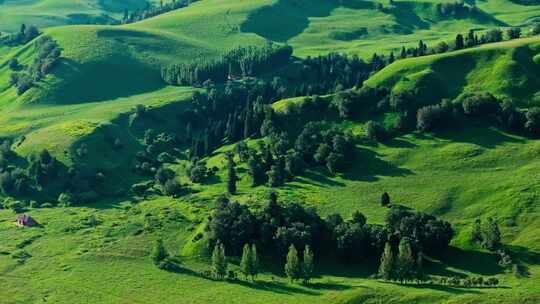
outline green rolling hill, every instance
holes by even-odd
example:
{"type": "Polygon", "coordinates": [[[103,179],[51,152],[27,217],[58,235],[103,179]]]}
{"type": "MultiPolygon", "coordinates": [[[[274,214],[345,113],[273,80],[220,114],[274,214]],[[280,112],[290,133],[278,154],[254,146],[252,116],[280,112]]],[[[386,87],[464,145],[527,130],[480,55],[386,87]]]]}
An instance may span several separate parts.
{"type": "MultiPolygon", "coordinates": [[[[128,187],[154,178],[133,173],[134,158],[147,147],[145,131],[151,129],[187,137],[185,112],[194,115],[198,109],[191,96],[203,88],[169,86],[159,77],[162,66],[190,62],[198,58],[212,59],[237,46],[264,46],[268,40],[293,47],[296,62],[289,68],[294,72],[300,59],[335,52],[357,55],[369,62],[372,54],[399,53],[402,46],[416,47],[421,39],[431,47],[442,41],[452,41],[457,33],[521,26],[525,35],[540,15],[540,5],[524,5],[508,0],[466,2],[467,11],[448,15],[439,13],[438,1],[201,0],[184,8],[128,25],[106,25],[121,18],[125,9],[132,11],[146,7],[146,1],[124,1],[0,0],[0,32],[15,32],[23,22],[40,26],[44,35],[52,37],[63,49],[58,65],[33,88],[19,96],[10,81],[9,61],[14,58],[28,66],[36,56],[36,39],[24,45],[0,47],[0,137],[13,139],[12,149],[24,160],[46,148],[66,168],[84,167],[104,174],[107,182],[99,186],[106,195],[92,203],[66,207],[26,208],[44,227],[20,230],[13,223],[15,216],[12,210],[0,209],[0,303],[71,303],[75,297],[78,303],[302,303],[540,303],[540,185],[538,177],[540,145],[534,137],[495,125],[488,119],[468,120],[434,133],[415,131],[401,133],[389,140],[377,143],[365,140],[368,120],[380,121],[385,126],[393,125],[399,113],[365,113],[358,119],[340,119],[332,106],[315,113],[303,112],[306,97],[286,98],[271,105],[286,127],[310,120],[329,119],[327,123],[362,139],[355,143],[354,161],[345,173],[332,175],[322,166],[316,166],[277,189],[264,185],[252,188],[248,165],[238,161],[238,190],[233,199],[251,207],[261,205],[269,191],[277,191],[281,201],[298,201],[317,210],[324,217],[336,212],[349,219],[355,210],[365,214],[370,224],[384,224],[387,209],[380,207],[380,194],[389,191],[395,203],[434,215],[451,223],[457,232],[445,257],[429,259],[427,267],[434,276],[463,277],[498,277],[499,288],[472,288],[444,285],[387,283],[369,277],[377,268],[371,261],[348,265],[332,261],[318,260],[317,276],[309,286],[289,282],[275,263],[266,263],[256,282],[211,280],[203,277],[210,264],[205,228],[217,197],[226,192],[227,152],[234,151],[234,144],[221,142],[213,153],[205,157],[208,167],[216,167],[216,176],[208,183],[193,183],[186,171],[191,163],[184,151],[190,143],[179,146],[174,160],[167,164],[189,193],[175,198],[154,192],[141,197],[130,194],[128,187]],[[525,273],[520,277],[497,263],[498,256],[469,240],[474,220],[494,217],[501,228],[502,242],[525,273]],[[148,259],[155,239],[162,238],[168,251],[181,261],[182,271],[161,271],[148,259]],[[149,116],[137,116],[142,104],[149,116]],[[114,146],[117,138],[122,138],[122,150],[114,146]],[[87,147],[84,157],[79,155],[81,147],[87,147]]],[[[398,60],[370,76],[365,86],[386,89],[394,93],[415,91],[425,106],[473,93],[488,92],[501,99],[512,99],[522,113],[540,104],[540,38],[534,36],[444,53],[398,60]]],[[[267,74],[290,77],[288,68],[267,74]]],[[[334,93],[322,97],[322,103],[330,104],[335,97],[334,93]]],[[[238,271],[240,262],[232,258],[232,269],[238,271]]],[[[256,139],[247,141],[249,147],[257,147],[256,139]]],[[[13,201],[1,193],[0,200],[13,201]]]]}

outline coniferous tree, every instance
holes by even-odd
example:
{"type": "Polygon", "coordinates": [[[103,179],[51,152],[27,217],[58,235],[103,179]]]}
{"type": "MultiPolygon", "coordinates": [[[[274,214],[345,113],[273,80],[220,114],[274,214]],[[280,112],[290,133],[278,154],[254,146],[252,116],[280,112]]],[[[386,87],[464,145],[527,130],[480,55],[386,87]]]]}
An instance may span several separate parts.
{"type": "Polygon", "coordinates": [[[483,246],[488,249],[490,250],[494,250],[500,247],[501,245],[501,234],[497,224],[491,217],[490,219],[489,217],[487,226],[483,234],[483,246]]]}
{"type": "Polygon", "coordinates": [[[293,282],[301,277],[302,272],[301,265],[299,260],[298,253],[294,245],[292,244],[291,243],[286,259],[286,263],[284,268],[286,274],[289,279],[293,282]]]}
{"type": "Polygon", "coordinates": [[[406,281],[414,277],[415,260],[412,249],[410,239],[404,236],[400,241],[399,246],[399,251],[398,255],[397,262],[398,277],[401,282],[406,281]]]}
{"type": "Polygon", "coordinates": [[[394,280],[396,277],[396,263],[393,251],[391,244],[387,242],[384,248],[383,255],[382,253],[379,269],[379,275],[382,279],[387,280],[394,280]]]}
{"type": "Polygon", "coordinates": [[[222,243],[218,241],[215,245],[212,254],[212,270],[214,274],[218,279],[222,279],[225,275],[227,271],[227,262],[225,254],[225,249],[223,244],[222,243]]]}
{"type": "Polygon", "coordinates": [[[313,276],[314,272],[314,256],[312,251],[309,245],[307,245],[304,250],[303,257],[303,262],[302,266],[303,274],[303,278],[305,283],[309,283],[309,282],[313,276]]]}
{"type": "Polygon", "coordinates": [[[456,38],[455,39],[455,43],[454,48],[457,50],[463,49],[464,45],[464,39],[462,34],[457,34],[456,38]]]}
{"type": "Polygon", "coordinates": [[[226,157],[228,157],[228,163],[227,167],[228,171],[227,188],[229,194],[236,194],[237,189],[236,185],[238,178],[236,172],[234,159],[232,154],[230,154],[226,157]]]}
{"type": "Polygon", "coordinates": [[[165,248],[161,239],[158,239],[155,243],[153,249],[152,248],[151,258],[155,265],[159,265],[160,263],[161,262],[169,256],[165,248]]]}
{"type": "Polygon", "coordinates": [[[474,223],[473,226],[471,234],[471,241],[477,243],[481,243],[483,239],[482,234],[482,227],[480,218],[477,218],[474,223]]]}
{"type": "Polygon", "coordinates": [[[243,248],[243,250],[240,265],[240,269],[241,273],[245,276],[246,279],[253,274],[253,260],[252,251],[249,245],[249,244],[246,243],[243,248]]]}
{"type": "Polygon", "coordinates": [[[388,193],[386,192],[384,192],[381,197],[381,206],[388,206],[390,203],[390,197],[388,193]]]}
{"type": "Polygon", "coordinates": [[[259,273],[260,269],[258,253],[257,252],[257,248],[255,244],[254,243],[251,247],[251,255],[252,261],[251,259],[252,267],[252,273],[251,271],[252,279],[255,278],[256,278],[259,273]]]}

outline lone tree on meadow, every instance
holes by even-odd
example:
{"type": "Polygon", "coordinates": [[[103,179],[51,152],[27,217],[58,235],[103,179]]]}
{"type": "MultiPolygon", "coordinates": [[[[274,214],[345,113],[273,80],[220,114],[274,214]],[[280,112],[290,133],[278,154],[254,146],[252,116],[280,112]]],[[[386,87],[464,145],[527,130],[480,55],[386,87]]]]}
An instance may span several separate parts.
{"type": "Polygon", "coordinates": [[[222,279],[226,274],[227,270],[227,262],[225,254],[225,249],[223,244],[222,243],[218,241],[214,247],[212,254],[212,270],[214,274],[218,279],[222,279]]]}
{"type": "Polygon", "coordinates": [[[391,203],[389,194],[386,192],[384,192],[381,197],[381,206],[387,207],[385,206],[387,206],[391,203]]]}
{"type": "Polygon", "coordinates": [[[301,278],[302,274],[302,269],[300,261],[298,257],[298,253],[294,245],[292,244],[291,244],[286,258],[285,271],[285,272],[287,276],[291,281],[292,282],[301,278]]]}
{"type": "Polygon", "coordinates": [[[158,265],[169,256],[169,255],[166,250],[161,239],[159,239],[155,242],[151,255],[152,260],[156,266],[157,265],[158,265]]]}
{"type": "Polygon", "coordinates": [[[236,185],[238,178],[236,173],[235,164],[233,157],[233,154],[229,154],[227,155],[228,161],[228,167],[227,165],[228,170],[227,189],[229,194],[236,194],[237,189],[236,185]]]}

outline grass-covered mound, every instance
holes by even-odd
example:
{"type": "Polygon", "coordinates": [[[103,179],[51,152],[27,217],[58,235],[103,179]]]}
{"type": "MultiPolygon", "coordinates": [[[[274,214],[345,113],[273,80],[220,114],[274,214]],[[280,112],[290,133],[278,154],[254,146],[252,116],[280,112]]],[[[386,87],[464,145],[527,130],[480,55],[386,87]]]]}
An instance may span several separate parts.
{"type": "Polygon", "coordinates": [[[512,97],[523,106],[530,106],[538,104],[537,96],[540,80],[538,70],[538,55],[540,51],[540,40],[536,38],[528,38],[486,45],[467,50],[398,61],[382,70],[367,81],[367,85],[373,87],[386,87],[395,91],[417,91],[429,101],[436,101],[442,98],[454,98],[463,93],[480,92],[489,92],[501,97],[512,97]]]}

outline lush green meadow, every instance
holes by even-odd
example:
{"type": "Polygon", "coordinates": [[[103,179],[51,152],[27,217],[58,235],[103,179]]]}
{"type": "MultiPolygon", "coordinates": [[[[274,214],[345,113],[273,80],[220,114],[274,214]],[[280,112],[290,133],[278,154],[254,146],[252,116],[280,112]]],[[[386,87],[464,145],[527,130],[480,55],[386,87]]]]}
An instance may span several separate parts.
{"type": "MultiPolygon", "coordinates": [[[[450,303],[540,303],[540,142],[531,138],[488,125],[482,121],[469,121],[437,134],[415,132],[381,143],[358,142],[352,164],[345,174],[330,175],[324,167],[315,167],[278,189],[280,200],[301,202],[316,208],[323,216],[338,212],[347,219],[357,210],[366,215],[369,223],[383,223],[387,209],[380,206],[380,193],[389,192],[394,202],[450,221],[457,232],[443,261],[430,259],[426,266],[431,275],[497,277],[501,282],[498,288],[469,288],[440,285],[394,284],[370,278],[378,266],[371,263],[347,265],[317,259],[317,276],[309,286],[290,282],[284,276],[281,265],[267,264],[255,283],[216,281],[200,275],[211,268],[205,240],[195,237],[203,231],[216,199],[226,191],[226,152],[234,149],[232,145],[223,146],[205,160],[219,169],[216,179],[204,185],[191,183],[185,171],[190,162],[180,158],[168,166],[177,173],[176,179],[192,191],[179,198],[152,195],[140,199],[121,193],[92,204],[73,207],[33,208],[27,211],[43,226],[32,228],[17,228],[13,211],[0,209],[0,303],[275,303],[450,303]],[[494,217],[501,227],[504,244],[515,261],[526,268],[526,275],[520,278],[497,264],[497,256],[470,241],[471,227],[476,218],[494,217]],[[158,269],[149,258],[152,245],[159,237],[182,264],[182,271],[171,272],[158,269]]],[[[160,76],[161,66],[216,56],[238,45],[264,45],[267,39],[293,46],[295,56],[304,57],[335,52],[357,54],[367,60],[374,53],[398,52],[402,46],[417,46],[420,38],[430,45],[454,39],[456,33],[493,28],[524,25],[524,32],[540,13],[540,5],[520,5],[508,0],[491,0],[475,3],[481,12],[460,18],[438,16],[435,10],[436,1],[389,1],[257,0],[200,0],[187,7],[129,25],[71,25],[90,23],[107,23],[112,18],[120,18],[125,8],[132,10],[146,6],[146,1],[42,0],[0,0],[0,31],[15,32],[22,22],[38,25],[62,47],[62,59],[53,72],[20,97],[10,83],[9,59],[16,58],[23,64],[30,64],[35,56],[34,42],[16,47],[0,46],[0,137],[14,139],[13,150],[24,157],[45,149],[67,166],[73,165],[72,153],[84,143],[91,144],[83,165],[106,170],[113,190],[145,179],[132,174],[134,155],[143,148],[144,131],[148,128],[181,133],[178,113],[192,106],[190,101],[195,88],[166,86],[160,76]],[[136,105],[143,105],[159,119],[132,120],[136,105]],[[126,138],[123,151],[113,149],[113,138],[126,138]]],[[[367,86],[390,88],[395,92],[418,89],[429,104],[468,92],[488,91],[499,97],[513,98],[522,109],[538,105],[540,38],[535,37],[485,45],[465,50],[397,61],[369,78],[367,86]]],[[[238,194],[232,198],[248,205],[264,202],[271,187],[252,187],[245,163],[239,166],[238,194]]],[[[302,104],[304,97],[283,100],[272,105],[278,114],[287,114],[288,109],[302,104]]],[[[364,121],[344,121],[336,125],[360,137],[365,134],[364,121]]],[[[237,270],[239,261],[232,259],[232,269],[237,270]]]]}

